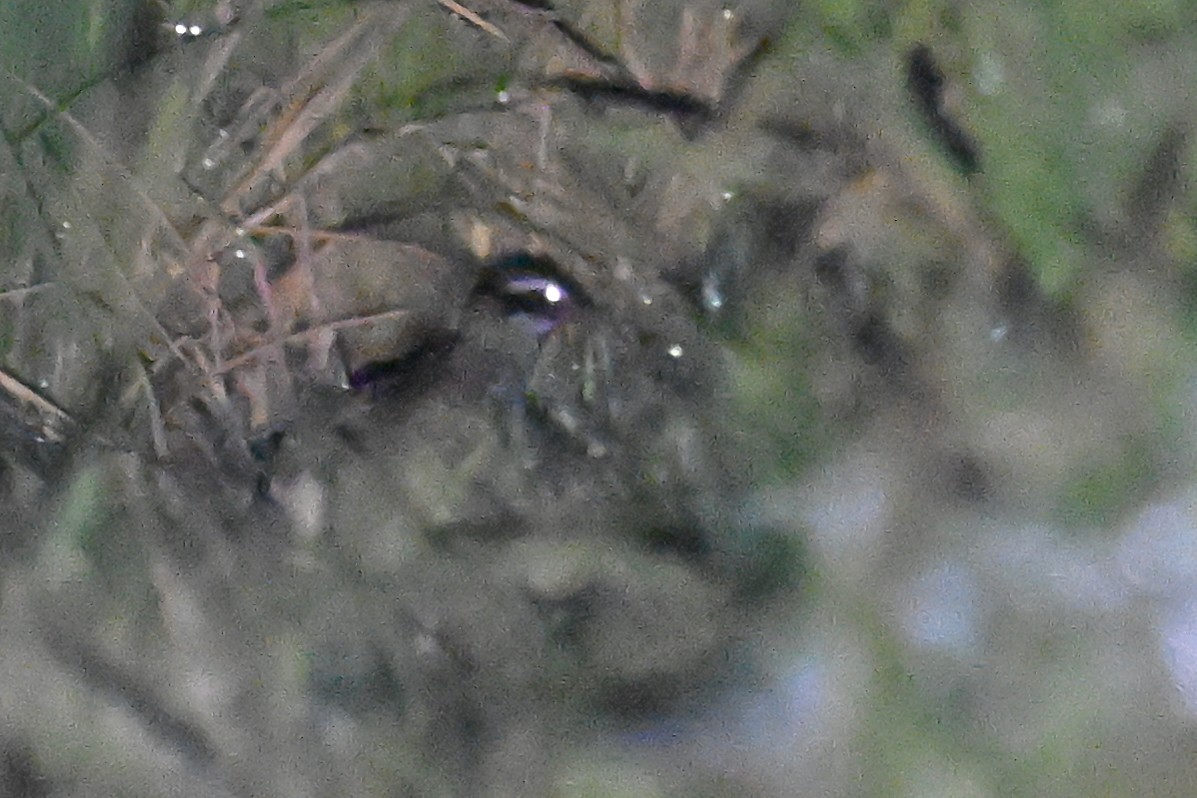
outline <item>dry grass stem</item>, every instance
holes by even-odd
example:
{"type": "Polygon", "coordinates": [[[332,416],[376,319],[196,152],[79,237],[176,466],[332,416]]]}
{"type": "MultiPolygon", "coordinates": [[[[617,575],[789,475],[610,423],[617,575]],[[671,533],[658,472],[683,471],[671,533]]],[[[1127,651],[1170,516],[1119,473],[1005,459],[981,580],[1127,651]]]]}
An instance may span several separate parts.
{"type": "Polygon", "coordinates": [[[506,34],[497,27],[484,19],[468,8],[453,0],[436,0],[440,5],[454,14],[467,20],[487,33],[505,42],[510,41],[506,34]]]}
{"type": "Polygon", "coordinates": [[[330,332],[366,326],[380,322],[401,318],[411,313],[410,309],[396,309],[373,314],[353,317],[315,325],[298,332],[292,333],[277,341],[272,341],[253,348],[224,362],[210,370],[210,374],[215,375],[226,374],[240,367],[276,352],[280,346],[309,342],[330,332]]]}
{"type": "Polygon", "coordinates": [[[388,6],[386,15],[378,10],[368,13],[348,31],[330,44],[282,93],[292,105],[269,129],[265,138],[269,142],[266,154],[245,178],[241,180],[220,205],[222,211],[234,219],[241,215],[239,200],[268,175],[280,172],[285,161],[340,104],[352,88],[360,72],[377,54],[378,40],[400,26],[406,15],[388,6]]]}

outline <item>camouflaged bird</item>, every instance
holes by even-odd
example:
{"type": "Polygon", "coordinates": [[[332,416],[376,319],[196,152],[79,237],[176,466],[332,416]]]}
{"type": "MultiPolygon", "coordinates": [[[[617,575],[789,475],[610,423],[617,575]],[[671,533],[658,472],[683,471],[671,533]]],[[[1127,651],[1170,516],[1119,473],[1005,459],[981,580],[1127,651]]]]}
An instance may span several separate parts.
{"type": "MultiPolygon", "coordinates": [[[[99,779],[118,794],[151,793],[156,777],[190,794],[555,795],[565,761],[647,723],[684,714],[760,677],[754,627],[771,607],[792,599],[803,568],[799,533],[759,523],[749,503],[753,480],[797,468],[807,455],[791,420],[818,417],[803,373],[753,348],[791,334],[795,308],[820,296],[828,308],[802,328],[819,353],[847,364],[820,397],[845,414],[893,388],[884,375],[905,369],[900,338],[836,219],[823,216],[830,197],[849,207],[861,197],[860,140],[829,87],[785,111],[742,88],[787,11],[749,16],[676,2],[653,27],[622,19],[625,36],[607,42],[595,21],[532,3],[486,2],[487,16],[446,2],[467,24],[439,7],[365,3],[318,34],[269,3],[251,3],[181,27],[159,19],[141,38],[157,43],[137,69],[102,84],[136,109],[154,98],[178,116],[111,119],[91,108],[78,171],[104,180],[47,184],[60,241],[37,255],[60,266],[55,287],[88,314],[35,313],[9,356],[72,409],[104,395],[64,486],[52,486],[46,541],[4,605],[31,658],[19,711],[28,734],[10,745],[8,784],[29,761],[43,763],[56,796],[74,767],[38,745],[61,738],[56,715],[68,714],[75,747],[120,734],[110,761],[139,763],[99,779]],[[417,85],[397,52],[424,53],[431,40],[455,54],[417,85]],[[783,428],[763,429],[738,401],[755,390],[783,428]],[[31,699],[70,690],[72,709],[31,699]],[[116,732],[91,694],[118,708],[116,732]]],[[[69,412],[12,386],[20,430],[54,430],[69,412]]]]}

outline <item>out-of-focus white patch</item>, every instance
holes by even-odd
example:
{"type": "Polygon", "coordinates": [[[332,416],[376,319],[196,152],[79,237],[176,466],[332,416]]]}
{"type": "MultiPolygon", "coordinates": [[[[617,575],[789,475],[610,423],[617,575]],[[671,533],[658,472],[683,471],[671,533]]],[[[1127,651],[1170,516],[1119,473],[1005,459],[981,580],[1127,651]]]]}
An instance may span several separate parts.
{"type": "Polygon", "coordinates": [[[1161,618],[1159,632],[1165,663],[1170,672],[1175,686],[1190,713],[1197,713],[1197,595],[1188,601],[1168,609],[1161,618]]]}
{"type": "Polygon", "coordinates": [[[984,542],[971,562],[975,568],[984,568],[1001,582],[1001,588],[1021,611],[1033,612],[1046,606],[1062,606],[1071,611],[1100,614],[1125,611],[1129,597],[1129,593],[1108,546],[1071,540],[1058,530],[1046,525],[1027,524],[1019,526],[998,525],[977,535],[984,542]]]}
{"type": "Polygon", "coordinates": [[[1117,557],[1123,578],[1130,592],[1152,600],[1156,610],[1157,633],[1160,639],[1161,655],[1179,694],[1190,713],[1197,714],[1197,485],[1180,496],[1148,505],[1129,523],[1121,540],[1117,557]]]}
{"type": "Polygon", "coordinates": [[[883,551],[882,539],[892,520],[893,508],[893,478],[884,467],[882,459],[874,453],[862,452],[847,457],[829,466],[799,489],[758,496],[754,503],[762,520],[807,527],[812,551],[819,559],[821,567],[830,578],[854,581],[870,578],[883,551]]]}
{"type": "Polygon", "coordinates": [[[973,650],[978,641],[977,626],[978,588],[972,571],[962,563],[951,561],[934,566],[915,577],[902,598],[903,614],[900,622],[907,637],[915,644],[948,651],[955,654],[965,654],[973,650]]]}
{"type": "Polygon", "coordinates": [[[985,52],[980,55],[976,68],[973,72],[974,81],[980,94],[987,96],[998,94],[1003,88],[1006,78],[1004,66],[996,54],[992,52],[985,52]]]}
{"type": "Polygon", "coordinates": [[[1118,558],[1126,583],[1137,592],[1160,599],[1186,601],[1197,595],[1197,494],[1191,492],[1170,501],[1149,505],[1132,520],[1122,539],[1118,558]]]}
{"type": "Polygon", "coordinates": [[[826,703],[835,672],[826,652],[810,652],[795,662],[766,686],[750,690],[742,690],[724,698],[698,715],[664,718],[660,722],[623,736],[623,742],[639,748],[673,750],[689,758],[697,751],[701,760],[715,768],[744,761],[746,755],[770,760],[780,755],[788,759],[800,748],[820,736],[820,713],[826,703]]]}
{"type": "Polygon", "coordinates": [[[293,523],[294,534],[302,542],[309,543],[317,538],[323,530],[325,524],[326,508],[324,489],[317,479],[308,472],[304,472],[286,487],[286,509],[293,523]]]}
{"type": "Polygon", "coordinates": [[[324,744],[340,755],[347,756],[353,755],[359,751],[358,733],[359,725],[349,714],[335,707],[324,707],[319,728],[324,744]]]}
{"type": "MultiPolygon", "coordinates": [[[[816,733],[818,711],[822,702],[826,700],[829,683],[829,664],[825,656],[806,656],[794,664],[790,670],[784,673],[767,689],[751,697],[743,708],[742,727],[724,741],[728,747],[751,746],[769,749],[785,749],[803,737],[816,733]]],[[[734,731],[725,727],[724,732],[734,731]]]]}
{"type": "Polygon", "coordinates": [[[903,786],[900,790],[895,789],[895,794],[931,798],[989,798],[992,794],[982,772],[973,773],[968,766],[952,757],[928,751],[915,756],[916,761],[906,766],[900,780],[903,786]]]}
{"type": "MultiPolygon", "coordinates": [[[[780,654],[774,677],[759,688],[734,693],[697,717],[662,724],[628,740],[637,746],[655,748],[666,761],[674,761],[679,767],[755,780],[765,778],[768,789],[762,794],[791,795],[796,782],[823,768],[829,760],[840,760],[860,734],[861,700],[876,669],[867,641],[828,615],[825,627],[796,642],[793,659],[780,654]]],[[[803,783],[802,794],[833,794],[822,785],[803,783]]]]}
{"type": "Polygon", "coordinates": [[[1118,98],[1110,98],[1094,105],[1089,112],[1090,121],[1097,126],[1106,127],[1122,127],[1126,124],[1129,113],[1118,98]]]}

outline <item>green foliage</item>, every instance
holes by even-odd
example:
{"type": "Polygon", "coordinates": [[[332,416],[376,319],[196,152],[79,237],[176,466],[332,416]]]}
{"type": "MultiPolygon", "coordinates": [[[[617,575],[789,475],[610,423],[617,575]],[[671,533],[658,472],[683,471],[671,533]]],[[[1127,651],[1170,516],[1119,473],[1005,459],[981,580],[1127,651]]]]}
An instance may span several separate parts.
{"type": "Polygon", "coordinates": [[[768,464],[756,478],[766,481],[796,476],[825,453],[838,434],[837,425],[814,393],[814,372],[820,352],[808,319],[795,311],[798,302],[778,301],[757,324],[750,341],[740,346],[733,364],[736,403],[746,428],[752,431],[757,442],[766,449],[756,460],[768,464]]]}
{"type": "Polygon", "coordinates": [[[949,66],[947,79],[964,91],[955,95],[952,111],[980,147],[982,175],[975,182],[986,210],[1003,226],[1016,250],[1028,262],[1043,294],[1060,301],[1071,297],[1099,255],[1090,232],[1115,220],[1165,128],[1182,112],[1169,94],[1197,79],[1197,66],[1191,57],[1197,21],[1182,3],[1166,1],[1095,6],[1078,0],[1048,3],[954,4],[924,0],[887,10],[870,3],[829,1],[809,6],[794,24],[808,30],[816,26],[845,54],[855,55],[891,46],[900,58],[916,42],[928,43],[949,66]],[[1168,79],[1143,68],[1150,63],[1161,64],[1168,79]]]}
{"type": "Polygon", "coordinates": [[[1158,480],[1158,472],[1154,462],[1154,448],[1144,439],[1127,440],[1122,447],[1106,455],[1096,462],[1081,468],[1062,490],[1055,513],[1060,523],[1070,527],[1108,528],[1120,513],[1135,505],[1158,480]]]}

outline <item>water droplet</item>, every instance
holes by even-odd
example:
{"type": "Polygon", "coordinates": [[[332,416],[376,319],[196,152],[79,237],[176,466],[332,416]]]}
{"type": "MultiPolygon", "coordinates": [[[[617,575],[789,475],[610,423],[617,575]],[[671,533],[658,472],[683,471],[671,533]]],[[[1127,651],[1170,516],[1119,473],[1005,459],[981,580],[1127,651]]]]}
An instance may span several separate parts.
{"type": "Polygon", "coordinates": [[[713,274],[707,274],[703,279],[701,289],[701,298],[704,309],[709,312],[714,314],[722,309],[726,301],[726,297],[720,288],[719,283],[719,279],[713,274]]]}

